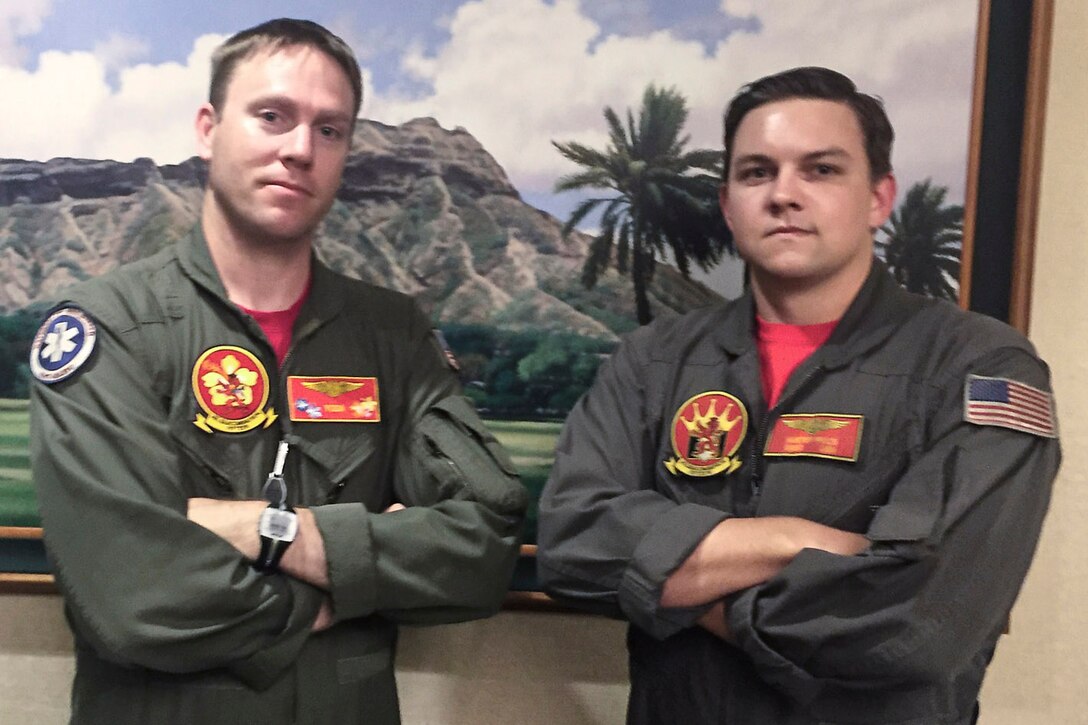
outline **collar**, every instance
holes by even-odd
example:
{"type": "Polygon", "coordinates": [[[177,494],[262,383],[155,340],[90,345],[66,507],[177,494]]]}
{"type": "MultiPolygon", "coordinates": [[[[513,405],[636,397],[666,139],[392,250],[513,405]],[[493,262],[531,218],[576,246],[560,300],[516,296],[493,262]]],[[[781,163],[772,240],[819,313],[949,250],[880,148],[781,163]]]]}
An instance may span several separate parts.
{"type": "MultiPolygon", "coordinates": [[[[919,297],[903,290],[891,275],[884,263],[874,256],[868,276],[828,340],[814,355],[822,366],[832,368],[847,363],[858,355],[882,343],[913,313],[919,297]]],[[[723,320],[717,331],[718,342],[725,351],[734,356],[739,356],[755,347],[755,306],[751,291],[747,289],[742,296],[725,307],[723,320]]]]}
{"type": "MultiPolygon", "coordinates": [[[[344,286],[346,279],[328,268],[311,251],[311,285],[310,292],[300,311],[296,326],[296,336],[300,338],[339,314],[345,302],[346,296],[344,286]]],[[[197,224],[190,232],[177,243],[177,258],[184,273],[195,283],[233,309],[238,310],[237,306],[230,302],[220,276],[212,260],[201,225],[197,224]]],[[[176,297],[170,301],[172,307],[179,308],[180,302],[176,297]]]]}

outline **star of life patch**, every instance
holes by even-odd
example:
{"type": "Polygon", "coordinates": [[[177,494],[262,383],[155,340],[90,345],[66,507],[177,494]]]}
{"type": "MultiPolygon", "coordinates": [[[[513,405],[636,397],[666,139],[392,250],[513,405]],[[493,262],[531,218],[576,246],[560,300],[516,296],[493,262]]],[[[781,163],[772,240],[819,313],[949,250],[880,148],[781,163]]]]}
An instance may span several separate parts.
{"type": "Polygon", "coordinates": [[[1050,393],[1020,382],[1005,378],[979,376],[971,374],[966,378],[964,396],[965,400],[964,421],[974,424],[1003,427],[1043,437],[1057,438],[1056,418],[1054,412],[1053,397],[1050,393]]]}
{"type": "Polygon", "coordinates": [[[72,376],[87,362],[95,346],[97,331],[94,322],[86,312],[77,307],[63,307],[52,312],[39,328],[32,343],[29,362],[31,372],[38,381],[48,384],[57,383],[72,376]]]}

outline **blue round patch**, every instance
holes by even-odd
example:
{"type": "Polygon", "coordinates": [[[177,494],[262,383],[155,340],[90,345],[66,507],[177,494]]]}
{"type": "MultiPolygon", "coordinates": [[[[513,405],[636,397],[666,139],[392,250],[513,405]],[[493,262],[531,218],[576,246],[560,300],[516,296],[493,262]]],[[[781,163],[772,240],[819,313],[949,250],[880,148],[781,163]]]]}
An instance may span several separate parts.
{"type": "Polygon", "coordinates": [[[71,376],[87,361],[94,347],[96,336],[96,328],[89,315],[79,308],[67,307],[55,311],[45,320],[34,338],[30,355],[30,370],[37,380],[49,384],[61,381],[71,376]]]}

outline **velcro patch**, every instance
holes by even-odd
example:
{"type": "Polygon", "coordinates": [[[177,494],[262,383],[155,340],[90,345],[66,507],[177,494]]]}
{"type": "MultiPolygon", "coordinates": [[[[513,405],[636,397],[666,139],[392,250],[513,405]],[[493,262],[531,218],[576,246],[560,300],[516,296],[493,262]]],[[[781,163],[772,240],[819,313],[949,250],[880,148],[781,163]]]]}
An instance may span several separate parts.
{"type": "Polygon", "coordinates": [[[971,374],[966,378],[964,396],[965,400],[964,419],[967,423],[1003,427],[1047,438],[1057,438],[1057,429],[1053,401],[1053,397],[1050,393],[1021,382],[1005,378],[979,376],[971,374]]]}
{"type": "Polygon", "coordinates": [[[858,460],[860,450],[863,415],[815,414],[789,414],[780,416],[776,421],[765,446],[764,456],[802,456],[854,462],[858,460]]]}
{"type": "Polygon", "coordinates": [[[288,392],[290,408],[291,421],[377,423],[381,419],[377,377],[316,376],[288,376],[288,392]]]}
{"type": "Polygon", "coordinates": [[[31,372],[37,380],[47,384],[57,383],[75,374],[89,358],[94,348],[97,333],[95,324],[86,312],[76,307],[66,307],[54,311],[43,323],[36,334],[31,347],[29,364],[31,372]]]}

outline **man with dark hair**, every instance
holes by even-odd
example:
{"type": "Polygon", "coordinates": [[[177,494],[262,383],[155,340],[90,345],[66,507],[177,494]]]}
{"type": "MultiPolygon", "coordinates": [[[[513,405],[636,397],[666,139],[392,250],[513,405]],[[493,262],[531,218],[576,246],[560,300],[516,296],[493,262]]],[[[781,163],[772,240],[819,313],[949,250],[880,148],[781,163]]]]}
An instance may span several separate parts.
{"type": "Polygon", "coordinates": [[[392,666],[398,625],[449,622],[488,616],[499,607],[511,574],[526,497],[508,458],[464,397],[427,319],[408,297],[335,274],[313,257],[314,232],[336,197],[361,96],[358,66],[344,42],[313,22],[278,19],[234,36],[216,53],[210,101],[198,109],[195,133],[209,173],[199,225],[186,239],[162,252],[69,290],[44,323],[32,347],[32,464],[48,549],[77,643],[72,723],[398,723],[400,718],[392,666]]]}
{"type": "Polygon", "coordinates": [[[737,300],[641,328],[626,339],[567,421],[541,503],[539,572],[545,588],[562,601],[629,619],[630,723],[963,724],[975,721],[981,680],[1031,560],[1060,458],[1048,371],[1025,339],[1003,323],[902,291],[874,254],[873,234],[890,215],[896,190],[890,167],[891,127],[878,100],[859,93],[848,78],[826,69],[804,67],[761,79],[743,88],[726,112],[725,176],[720,194],[722,211],[750,271],[750,288],[737,300]]]}

